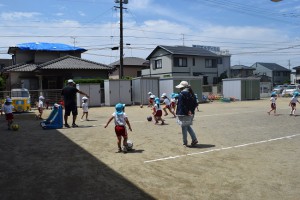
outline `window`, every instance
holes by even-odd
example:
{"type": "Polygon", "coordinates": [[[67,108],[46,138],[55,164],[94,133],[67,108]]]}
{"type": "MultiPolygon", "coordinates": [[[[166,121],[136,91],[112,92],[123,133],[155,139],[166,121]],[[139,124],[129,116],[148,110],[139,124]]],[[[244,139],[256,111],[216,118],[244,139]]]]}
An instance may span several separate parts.
{"type": "Polygon", "coordinates": [[[216,68],[217,66],[217,60],[215,59],[205,59],[205,67],[208,68],[216,68]]]}
{"type": "Polygon", "coordinates": [[[280,76],[280,72],[275,72],[275,76],[280,76]]]}
{"type": "Polygon", "coordinates": [[[48,89],[56,89],[56,81],[54,80],[49,80],[48,83],[48,89]]]}
{"type": "Polygon", "coordinates": [[[187,58],[177,57],[178,58],[174,58],[174,66],[177,67],[187,67],[187,58]]]}
{"type": "Polygon", "coordinates": [[[193,66],[195,66],[195,58],[193,58],[193,66]]]}
{"type": "Polygon", "coordinates": [[[222,59],[223,58],[218,58],[218,64],[223,64],[222,59]]]}
{"type": "Polygon", "coordinates": [[[283,72],[283,76],[289,76],[289,73],[287,72],[283,72]]]}
{"type": "Polygon", "coordinates": [[[160,58],[159,60],[155,60],[155,69],[161,69],[162,67],[162,61],[160,58]]]}

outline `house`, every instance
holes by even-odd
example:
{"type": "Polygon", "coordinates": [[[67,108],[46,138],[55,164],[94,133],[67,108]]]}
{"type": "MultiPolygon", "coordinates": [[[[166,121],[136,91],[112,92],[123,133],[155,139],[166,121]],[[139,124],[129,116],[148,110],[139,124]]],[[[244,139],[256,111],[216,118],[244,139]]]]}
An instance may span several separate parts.
{"type": "Polygon", "coordinates": [[[5,89],[9,90],[12,88],[24,87],[30,90],[55,89],[60,89],[64,86],[64,82],[66,79],[95,78],[99,78],[104,79],[108,78],[108,75],[112,69],[110,66],[103,64],[87,60],[81,58],[81,54],[86,51],[85,49],[58,43],[23,43],[25,44],[20,44],[14,47],[9,47],[8,53],[12,55],[13,65],[3,68],[2,72],[8,77],[6,85],[11,87],[5,89]]]}
{"type": "Polygon", "coordinates": [[[249,77],[253,76],[253,72],[255,69],[256,68],[246,66],[244,65],[233,65],[235,66],[231,66],[230,69],[231,78],[248,77],[249,77]]]}
{"type": "Polygon", "coordinates": [[[296,70],[295,75],[295,83],[300,83],[300,66],[296,66],[298,67],[295,67],[292,69],[296,70]]]}
{"type": "Polygon", "coordinates": [[[291,70],[290,70],[275,63],[264,63],[258,62],[254,64],[251,67],[255,68],[255,72],[254,70],[255,75],[264,75],[270,77],[271,79],[272,84],[275,85],[281,84],[290,83],[290,78],[291,70]]]}
{"type": "Polygon", "coordinates": [[[12,59],[0,59],[0,71],[4,68],[9,66],[12,65],[12,59]]]}
{"type": "MultiPolygon", "coordinates": [[[[149,68],[149,62],[146,60],[141,58],[135,57],[126,57],[124,58],[123,59],[123,77],[130,77],[134,78],[137,77],[141,77],[141,73],[142,69],[147,68],[149,68]]],[[[119,79],[120,67],[120,60],[119,60],[115,62],[114,62],[109,65],[110,66],[112,67],[113,71],[109,76],[110,79],[119,79]]]]}
{"type": "Polygon", "coordinates": [[[230,74],[230,56],[228,53],[224,54],[220,53],[215,53],[206,49],[197,47],[177,46],[161,46],[156,47],[150,54],[146,59],[150,61],[150,68],[142,70],[142,77],[164,77],[197,76],[203,76],[203,85],[212,84],[218,84],[218,78],[223,72],[227,73],[228,78],[230,74]]]}

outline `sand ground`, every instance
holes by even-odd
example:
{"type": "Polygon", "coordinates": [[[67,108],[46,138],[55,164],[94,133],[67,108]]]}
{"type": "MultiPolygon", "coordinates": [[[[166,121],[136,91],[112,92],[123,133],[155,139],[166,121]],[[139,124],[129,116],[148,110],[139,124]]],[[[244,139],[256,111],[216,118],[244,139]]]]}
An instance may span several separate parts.
{"type": "MultiPolygon", "coordinates": [[[[300,198],[300,124],[300,107],[298,103],[298,116],[289,116],[288,98],[278,98],[277,103],[277,116],[267,114],[270,104],[268,99],[227,103],[221,102],[215,102],[199,105],[200,112],[196,113],[193,127],[197,135],[199,143],[196,147],[190,148],[183,147],[182,142],[181,128],[176,124],[176,120],[169,115],[165,117],[167,125],[155,125],[145,119],[152,113],[148,107],[129,106],[125,108],[134,131],[129,132],[129,138],[134,142],[134,150],[126,154],[117,152],[116,140],[113,122],[105,130],[104,125],[114,111],[113,107],[89,108],[90,121],[81,121],[77,119],[78,128],[66,128],[55,130],[43,130],[35,118],[35,111],[25,114],[15,114],[15,120],[20,126],[20,131],[8,131],[4,117],[0,117],[0,199],[32,200],[39,199],[92,199],[168,199],[172,200],[187,199],[203,199],[216,200],[249,199],[296,200],[300,198]]],[[[46,109],[44,117],[48,116],[51,111],[46,109]]]]}

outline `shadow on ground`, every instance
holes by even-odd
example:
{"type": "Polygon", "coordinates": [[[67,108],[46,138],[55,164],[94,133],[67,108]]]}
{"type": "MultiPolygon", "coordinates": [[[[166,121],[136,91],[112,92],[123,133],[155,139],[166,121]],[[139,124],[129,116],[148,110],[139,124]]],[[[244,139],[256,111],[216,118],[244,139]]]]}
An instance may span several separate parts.
{"type": "Polygon", "coordinates": [[[102,199],[155,199],[150,196],[103,163],[59,132],[55,130],[47,130],[46,135],[40,127],[35,127],[35,130],[25,130],[30,118],[34,120],[34,115],[29,115],[24,118],[19,120],[21,129],[15,132],[7,130],[5,118],[1,116],[0,123],[0,199],[13,199],[20,200],[24,199],[37,200],[53,199],[72,200],[81,199],[85,200],[89,199],[93,200],[102,199]]]}

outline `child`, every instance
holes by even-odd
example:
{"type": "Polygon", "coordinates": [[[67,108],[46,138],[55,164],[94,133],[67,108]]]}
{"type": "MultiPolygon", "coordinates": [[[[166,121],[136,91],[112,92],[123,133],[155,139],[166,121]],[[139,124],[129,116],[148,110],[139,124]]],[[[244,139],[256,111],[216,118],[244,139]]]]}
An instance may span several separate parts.
{"type": "Polygon", "coordinates": [[[171,102],[170,106],[173,111],[176,111],[176,107],[178,98],[178,94],[174,93],[172,93],[170,97],[171,97],[171,102]]]}
{"type": "Polygon", "coordinates": [[[123,150],[125,154],[127,151],[127,142],[128,136],[126,128],[126,123],[128,126],[130,131],[132,131],[131,126],[129,122],[128,118],[125,112],[124,113],[125,108],[125,104],[118,103],[115,107],[116,111],[112,114],[112,116],[108,121],[104,128],[106,128],[113,119],[114,119],[115,127],[115,131],[118,141],[117,143],[118,147],[118,152],[122,152],[121,144],[122,136],[123,138],[123,150]]]}
{"type": "Polygon", "coordinates": [[[276,115],[276,105],[277,95],[273,93],[272,92],[270,100],[271,102],[271,110],[268,112],[269,116],[271,112],[274,111],[274,115],[276,115]]]}
{"type": "Polygon", "coordinates": [[[153,109],[153,113],[152,113],[154,117],[155,121],[155,124],[158,124],[158,121],[161,121],[161,125],[164,125],[164,121],[166,121],[161,118],[162,114],[162,110],[160,104],[160,100],[157,96],[157,98],[155,98],[155,103],[153,109]]]}
{"type": "Polygon", "coordinates": [[[38,107],[38,111],[39,113],[36,117],[36,119],[42,119],[42,116],[44,108],[44,102],[43,102],[45,98],[42,96],[39,97],[38,107]]]}
{"type": "Polygon", "coordinates": [[[163,93],[161,97],[161,99],[162,97],[164,101],[163,102],[165,105],[163,109],[165,113],[164,117],[165,116],[169,115],[168,114],[167,109],[171,112],[169,113],[172,113],[174,117],[176,117],[175,113],[171,110],[170,104],[171,104],[169,99],[166,94],[167,93],[163,93]]]}
{"type": "Polygon", "coordinates": [[[14,106],[10,104],[12,104],[12,100],[9,98],[7,98],[3,107],[3,110],[5,114],[8,126],[8,130],[12,129],[11,128],[11,126],[13,122],[14,116],[13,117],[13,112],[14,106]]]}
{"type": "Polygon", "coordinates": [[[89,121],[88,116],[88,101],[87,103],[88,98],[84,96],[83,98],[82,96],[82,103],[83,101],[82,106],[83,114],[81,118],[81,121],[83,121],[84,114],[86,117],[86,121],[89,121]]]}
{"type": "Polygon", "coordinates": [[[293,107],[292,108],[290,114],[291,115],[295,115],[296,108],[296,104],[297,102],[300,103],[298,100],[299,93],[297,92],[296,92],[291,99],[290,104],[289,102],[289,106],[293,107]]]}
{"type": "Polygon", "coordinates": [[[152,107],[154,103],[155,95],[154,95],[150,92],[148,93],[149,97],[148,102],[148,107],[152,107]]]}

